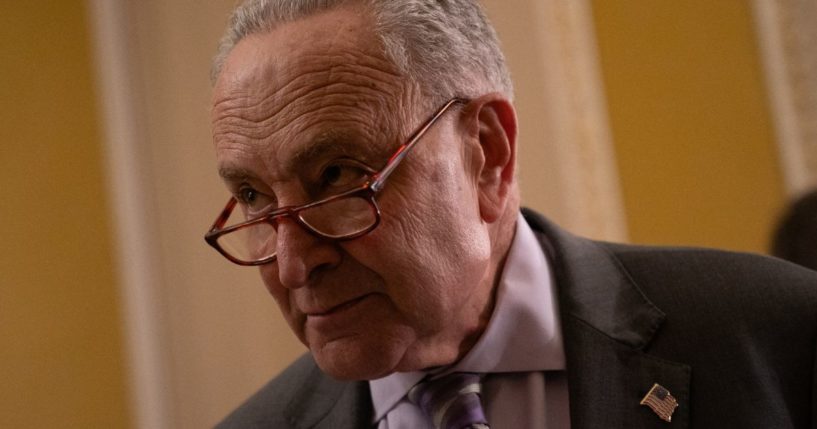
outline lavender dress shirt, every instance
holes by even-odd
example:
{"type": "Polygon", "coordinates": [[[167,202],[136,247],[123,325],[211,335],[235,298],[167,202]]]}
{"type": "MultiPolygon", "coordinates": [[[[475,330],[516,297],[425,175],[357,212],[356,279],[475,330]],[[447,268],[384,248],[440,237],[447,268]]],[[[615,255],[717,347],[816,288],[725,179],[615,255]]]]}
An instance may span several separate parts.
{"type": "MultiPolygon", "coordinates": [[[[556,429],[569,428],[569,415],[564,350],[553,278],[547,257],[530,227],[520,214],[517,223],[515,236],[498,286],[494,311],[483,335],[463,359],[452,366],[436,370],[434,376],[459,371],[484,373],[482,400],[488,421],[493,429],[512,428],[541,428],[556,429]]],[[[370,382],[370,386],[378,429],[432,428],[421,410],[407,399],[406,394],[411,387],[426,376],[426,372],[397,373],[370,382]]]]}

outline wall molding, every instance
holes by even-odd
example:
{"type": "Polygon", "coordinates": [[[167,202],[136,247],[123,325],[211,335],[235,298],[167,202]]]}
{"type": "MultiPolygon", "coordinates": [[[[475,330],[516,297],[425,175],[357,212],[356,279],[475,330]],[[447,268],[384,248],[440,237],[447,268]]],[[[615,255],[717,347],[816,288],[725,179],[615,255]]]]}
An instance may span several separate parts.
{"type": "Polygon", "coordinates": [[[597,49],[592,10],[589,0],[485,0],[484,4],[501,40],[516,88],[514,101],[519,119],[519,178],[523,204],[539,210],[565,228],[581,235],[606,240],[625,241],[627,237],[626,220],[620,188],[614,147],[612,141],[597,49]]]}
{"type": "Polygon", "coordinates": [[[817,25],[817,2],[808,0],[753,0],[752,6],[767,86],[767,90],[780,153],[781,168],[788,193],[792,198],[817,185],[817,25]]]}
{"type": "Polygon", "coordinates": [[[568,227],[594,238],[615,241],[627,241],[626,218],[609,121],[590,2],[586,0],[565,1],[550,0],[537,3],[542,10],[543,23],[540,27],[545,45],[547,65],[554,70],[547,76],[556,122],[559,126],[558,141],[555,146],[564,182],[561,190],[563,203],[573,219],[568,227]]]}
{"type": "Polygon", "coordinates": [[[145,136],[139,124],[144,116],[135,88],[134,64],[128,39],[128,23],[125,0],[90,0],[87,4],[92,31],[99,96],[99,109],[102,125],[108,187],[108,198],[113,216],[116,270],[120,284],[120,300],[122,309],[125,341],[125,359],[128,377],[130,412],[136,428],[170,428],[172,403],[166,388],[168,371],[166,355],[167,345],[159,296],[162,280],[159,259],[156,255],[156,236],[154,212],[156,206],[150,195],[150,175],[146,175],[143,168],[147,161],[144,142],[145,136]]]}

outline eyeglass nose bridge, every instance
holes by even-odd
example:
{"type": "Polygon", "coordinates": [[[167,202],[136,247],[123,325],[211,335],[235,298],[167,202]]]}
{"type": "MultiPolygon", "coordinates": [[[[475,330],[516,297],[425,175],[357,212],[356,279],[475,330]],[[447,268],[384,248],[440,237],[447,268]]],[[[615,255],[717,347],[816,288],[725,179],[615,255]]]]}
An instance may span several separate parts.
{"type": "MultiPolygon", "coordinates": [[[[279,227],[282,219],[287,219],[293,224],[313,236],[324,239],[330,239],[325,236],[321,232],[310,225],[300,216],[302,212],[315,207],[311,206],[291,206],[282,208],[268,215],[264,218],[264,222],[270,225],[275,232],[275,240],[277,241],[280,237],[279,227]]],[[[272,256],[275,261],[279,247],[277,243],[275,245],[275,254],[272,256]]]]}
{"type": "Polygon", "coordinates": [[[270,239],[275,240],[274,247],[274,253],[270,262],[277,262],[281,249],[285,247],[291,247],[293,243],[290,243],[291,238],[287,237],[287,246],[281,246],[280,243],[282,236],[280,228],[283,221],[292,224],[287,228],[294,228],[302,230],[303,232],[288,232],[287,234],[291,237],[292,234],[302,234],[305,232],[309,237],[321,239],[323,238],[319,231],[315,229],[303,220],[300,215],[303,210],[290,210],[267,217],[266,221],[275,231],[274,236],[270,239]]]}
{"type": "MultiPolygon", "coordinates": [[[[273,263],[278,261],[279,247],[277,242],[280,238],[279,228],[281,219],[287,218],[296,226],[302,229],[310,235],[323,239],[322,234],[309,225],[300,218],[299,213],[303,210],[293,206],[284,208],[286,210],[264,217],[263,222],[271,226],[275,232],[274,240],[276,240],[275,247],[275,251],[270,257],[257,261],[249,261],[242,263],[245,265],[264,265],[273,263]]],[[[234,260],[235,258],[230,255],[228,258],[234,260]]]]}

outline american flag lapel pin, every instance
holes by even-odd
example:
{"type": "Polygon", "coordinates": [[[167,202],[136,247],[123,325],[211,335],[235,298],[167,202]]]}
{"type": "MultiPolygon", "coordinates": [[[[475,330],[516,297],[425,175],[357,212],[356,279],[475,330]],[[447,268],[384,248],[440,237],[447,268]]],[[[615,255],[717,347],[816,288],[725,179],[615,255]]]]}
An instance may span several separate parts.
{"type": "Polygon", "coordinates": [[[667,422],[671,422],[672,415],[678,406],[677,400],[672,396],[668,390],[659,384],[655,383],[649,391],[643,398],[640,403],[640,405],[645,405],[652,409],[661,419],[667,422]]]}

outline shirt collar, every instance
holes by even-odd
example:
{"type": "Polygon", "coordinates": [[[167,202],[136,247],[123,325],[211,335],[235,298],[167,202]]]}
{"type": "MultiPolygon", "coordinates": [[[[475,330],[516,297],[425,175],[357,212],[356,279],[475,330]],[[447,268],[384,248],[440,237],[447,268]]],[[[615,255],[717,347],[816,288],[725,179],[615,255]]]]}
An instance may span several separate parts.
{"type": "MultiPolygon", "coordinates": [[[[561,370],[565,368],[564,349],[558,311],[556,291],[553,286],[551,268],[543,250],[532,230],[520,214],[516,224],[516,230],[497,289],[495,308],[484,333],[470,351],[458,362],[452,366],[435,370],[435,375],[453,372],[468,372],[491,373],[561,370]]],[[[429,373],[419,372],[395,373],[383,378],[369,382],[377,421],[384,416],[406,395],[407,391],[429,373]]]]}

